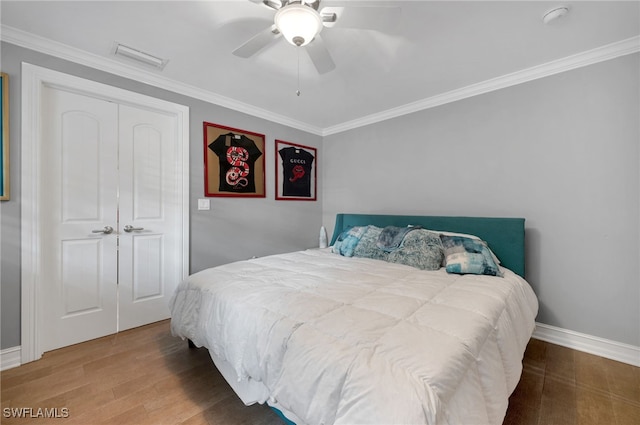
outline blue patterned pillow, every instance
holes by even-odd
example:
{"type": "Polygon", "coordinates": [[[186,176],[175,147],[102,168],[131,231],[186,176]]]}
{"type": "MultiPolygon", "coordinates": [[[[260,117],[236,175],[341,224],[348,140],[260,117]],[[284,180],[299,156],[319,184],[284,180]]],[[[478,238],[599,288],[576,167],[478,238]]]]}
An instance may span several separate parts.
{"type": "Polygon", "coordinates": [[[443,259],[443,246],[438,234],[424,229],[417,229],[409,232],[405,236],[400,247],[388,254],[387,261],[407,265],[423,270],[438,270],[441,266],[443,259]]]}
{"type": "Polygon", "coordinates": [[[446,269],[447,273],[488,275],[497,276],[502,276],[502,273],[494,260],[490,250],[484,241],[460,236],[450,236],[441,234],[440,236],[444,249],[446,269]]]}
{"type": "Polygon", "coordinates": [[[382,250],[377,246],[377,242],[382,229],[372,225],[368,225],[366,231],[355,248],[353,256],[356,257],[376,259],[386,261],[387,259],[388,253],[382,250]]]}
{"type": "Polygon", "coordinates": [[[353,256],[354,251],[360,240],[363,235],[367,229],[367,226],[354,226],[342,232],[338,237],[332,248],[332,252],[345,256],[349,257],[353,256]]]}

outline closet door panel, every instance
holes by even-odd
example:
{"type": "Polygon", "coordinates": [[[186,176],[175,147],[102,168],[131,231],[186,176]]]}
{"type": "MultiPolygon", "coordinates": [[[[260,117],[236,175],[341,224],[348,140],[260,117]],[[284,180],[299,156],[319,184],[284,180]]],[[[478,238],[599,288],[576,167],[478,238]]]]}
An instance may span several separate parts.
{"type": "Polygon", "coordinates": [[[64,318],[87,313],[99,312],[103,304],[101,294],[101,280],[99,274],[93,271],[102,269],[103,263],[103,245],[100,239],[95,239],[85,240],[66,240],[62,242],[61,263],[62,300],[64,304],[64,318]]]}
{"type": "Polygon", "coordinates": [[[61,114],[61,148],[60,152],[61,160],[61,186],[62,218],[63,222],[70,223],[76,221],[99,221],[102,217],[101,188],[102,180],[107,177],[100,175],[102,167],[101,156],[108,147],[101,146],[102,143],[114,141],[105,141],[101,139],[100,117],[85,111],[68,111],[61,114]]]}
{"type": "Polygon", "coordinates": [[[132,156],[132,196],[133,207],[132,216],[133,220],[142,220],[146,219],[161,220],[163,215],[163,183],[162,178],[163,170],[162,133],[156,128],[143,124],[139,124],[132,128],[131,146],[132,156]]]}
{"type": "Polygon", "coordinates": [[[162,258],[163,240],[163,235],[132,235],[133,262],[133,277],[132,275],[133,302],[137,302],[163,296],[164,295],[163,280],[163,266],[161,262],[162,258]]]}
{"type": "Polygon", "coordinates": [[[42,158],[40,184],[42,188],[41,208],[44,213],[40,229],[42,248],[41,278],[43,326],[42,338],[43,352],[114,333],[117,328],[114,318],[117,314],[117,233],[117,142],[118,108],[115,104],[87,96],[47,87],[43,89],[42,158]]]}
{"type": "Polygon", "coordinates": [[[122,330],[169,318],[168,301],[180,279],[180,240],[179,225],[181,212],[178,197],[179,190],[176,160],[178,151],[176,118],[153,111],[120,105],[120,225],[120,261],[119,265],[120,301],[119,329],[122,330]]]}

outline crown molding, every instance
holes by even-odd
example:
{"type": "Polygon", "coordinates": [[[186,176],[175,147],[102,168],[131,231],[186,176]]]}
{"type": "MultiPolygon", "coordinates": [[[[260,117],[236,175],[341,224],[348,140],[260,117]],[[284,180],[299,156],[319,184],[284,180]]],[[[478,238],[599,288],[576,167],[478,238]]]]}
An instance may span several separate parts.
{"type": "Polygon", "coordinates": [[[217,105],[256,117],[321,136],[322,129],[294,119],[248,104],[168,78],[151,71],[142,70],[110,58],[98,55],[21,30],[3,24],[0,28],[0,40],[15,45],[93,68],[159,88],[217,105]]]}
{"type": "Polygon", "coordinates": [[[146,84],[224,107],[233,110],[320,136],[327,136],[457,101],[575,69],[635,53],[640,52],[640,35],[560,59],[481,82],[356,119],[325,128],[315,126],[208,91],[167,78],[149,71],[141,70],[102,56],[97,55],[8,26],[2,25],[0,29],[0,39],[5,42],[94,68],[146,84]]]}
{"type": "Polygon", "coordinates": [[[535,80],[567,71],[635,53],[640,51],[640,35],[550,62],[474,84],[384,111],[325,128],[322,135],[327,136],[390,119],[464,99],[535,80]]]}

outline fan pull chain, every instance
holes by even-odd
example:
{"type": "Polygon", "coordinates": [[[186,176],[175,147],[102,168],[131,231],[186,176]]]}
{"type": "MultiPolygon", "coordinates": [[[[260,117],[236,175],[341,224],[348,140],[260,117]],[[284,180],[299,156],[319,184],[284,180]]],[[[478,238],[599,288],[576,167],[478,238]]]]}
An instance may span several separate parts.
{"type": "Polygon", "coordinates": [[[299,96],[300,96],[300,51],[300,47],[298,47],[296,48],[297,52],[297,86],[296,95],[299,96]]]}

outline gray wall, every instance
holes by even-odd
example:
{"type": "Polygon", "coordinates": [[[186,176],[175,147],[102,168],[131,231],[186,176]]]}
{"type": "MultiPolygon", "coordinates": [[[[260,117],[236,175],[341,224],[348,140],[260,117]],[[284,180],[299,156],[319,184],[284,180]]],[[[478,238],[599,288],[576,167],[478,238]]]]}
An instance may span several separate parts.
{"type": "Polygon", "coordinates": [[[208,267],[257,256],[303,249],[317,246],[321,220],[322,166],[318,169],[318,202],[275,201],[275,175],[274,140],[278,139],[320,148],[321,137],[268,121],[92,69],[5,43],[1,44],[2,71],[9,75],[10,93],[11,200],[1,202],[1,251],[0,302],[1,338],[0,345],[2,349],[20,345],[20,193],[20,163],[21,89],[20,68],[23,61],[147,95],[185,105],[190,108],[190,271],[195,272],[208,267]],[[204,198],[203,140],[202,126],[203,121],[213,122],[266,135],[266,198],[211,198],[211,211],[197,211],[197,198],[204,198]]]}
{"type": "Polygon", "coordinates": [[[540,300],[539,322],[640,347],[639,194],[639,143],[640,137],[639,54],[616,59],[327,137],[323,140],[324,186],[323,223],[330,228],[336,212],[393,213],[440,215],[514,216],[526,218],[527,276],[540,300]]]}
{"type": "Polygon", "coordinates": [[[20,63],[24,61],[189,106],[191,111],[191,188],[191,272],[239,259],[315,246],[321,221],[331,233],[336,212],[352,212],[500,216],[518,216],[527,218],[527,277],[540,299],[539,322],[638,346],[640,341],[639,199],[640,195],[639,54],[635,54],[324,138],[317,136],[3,43],[2,48],[2,70],[10,75],[12,200],[1,204],[1,349],[20,345],[20,63]],[[266,134],[267,199],[235,199],[211,198],[211,211],[196,211],[197,198],[203,197],[202,121],[210,121],[266,134]],[[318,202],[274,201],[274,138],[320,147],[318,202]]]}

